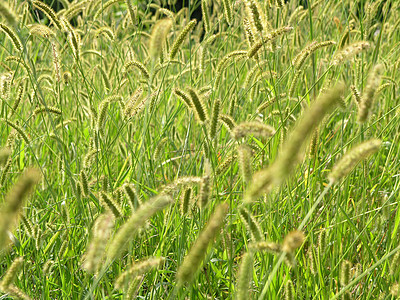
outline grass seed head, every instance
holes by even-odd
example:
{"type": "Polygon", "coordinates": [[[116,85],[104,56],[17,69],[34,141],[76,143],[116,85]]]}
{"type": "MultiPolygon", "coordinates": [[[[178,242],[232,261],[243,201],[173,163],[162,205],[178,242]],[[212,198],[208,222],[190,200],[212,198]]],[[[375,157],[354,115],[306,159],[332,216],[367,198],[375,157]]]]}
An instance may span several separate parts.
{"type": "Polygon", "coordinates": [[[305,236],[303,232],[299,231],[293,231],[289,233],[288,233],[286,237],[284,239],[282,247],[282,250],[287,253],[293,253],[296,249],[302,245],[305,239],[305,236]]]}
{"type": "Polygon", "coordinates": [[[189,22],[179,35],[173,44],[169,55],[170,60],[173,60],[177,54],[186,37],[193,29],[196,25],[198,20],[194,19],[193,20],[189,22]]]}
{"type": "Polygon", "coordinates": [[[253,275],[254,257],[254,255],[253,250],[249,250],[251,251],[246,252],[242,258],[239,269],[238,277],[236,287],[236,295],[235,299],[238,300],[242,300],[249,299],[250,294],[249,290],[253,275]]]}
{"type": "Polygon", "coordinates": [[[23,261],[24,261],[22,257],[19,257],[15,259],[11,265],[2,279],[0,283],[0,289],[3,291],[7,291],[12,284],[13,284],[17,277],[23,265],[23,261]]]}
{"type": "Polygon", "coordinates": [[[23,45],[20,39],[17,35],[11,28],[6,25],[2,23],[0,23],[0,28],[12,42],[13,46],[17,49],[15,50],[22,51],[23,49],[23,45]]]}
{"type": "Polygon", "coordinates": [[[201,96],[198,95],[198,92],[191,88],[189,88],[188,91],[195,114],[199,122],[203,123],[204,122],[208,119],[207,118],[208,113],[206,109],[202,99],[201,100],[201,96]]]}
{"type": "Polygon", "coordinates": [[[217,126],[219,118],[221,105],[221,101],[218,99],[216,99],[213,106],[210,124],[209,129],[209,135],[211,139],[214,139],[216,134],[217,126]]]}
{"type": "Polygon", "coordinates": [[[371,139],[356,146],[344,154],[342,158],[336,163],[332,169],[332,171],[328,177],[331,183],[337,183],[341,179],[347,176],[358,163],[363,160],[368,158],[369,156],[378,151],[382,143],[379,139],[371,139]]]}
{"type": "Polygon", "coordinates": [[[294,285],[292,280],[287,280],[285,284],[285,300],[292,300],[296,299],[295,294],[295,290],[294,285]]]}
{"type": "Polygon", "coordinates": [[[242,173],[243,183],[247,184],[251,181],[252,177],[253,170],[252,169],[252,155],[251,150],[248,146],[244,145],[240,145],[238,149],[238,155],[241,173],[242,173]]]}
{"type": "Polygon", "coordinates": [[[144,226],[148,219],[156,213],[161,210],[172,204],[173,200],[169,195],[162,194],[151,199],[138,208],[124,224],[118,230],[110,244],[107,254],[108,262],[111,262],[120,256],[123,251],[125,250],[129,243],[137,234],[139,229],[144,226]]]}
{"type": "Polygon", "coordinates": [[[134,262],[130,268],[126,271],[124,272],[116,279],[115,284],[116,288],[121,289],[129,283],[132,279],[138,277],[136,276],[142,275],[148,272],[153,269],[160,268],[166,259],[162,257],[149,257],[151,258],[143,259],[140,261],[134,262]]]}
{"type": "Polygon", "coordinates": [[[2,147],[4,148],[0,148],[0,167],[3,167],[7,162],[12,153],[11,149],[7,147],[2,147]]]}
{"type": "Polygon", "coordinates": [[[351,277],[351,273],[352,263],[346,260],[344,260],[341,265],[340,276],[340,282],[342,286],[345,286],[349,284],[351,277]]]}
{"type": "Polygon", "coordinates": [[[110,237],[112,229],[114,225],[115,220],[113,214],[107,213],[99,216],[96,220],[93,226],[92,231],[92,237],[88,247],[85,254],[82,259],[83,259],[83,264],[82,266],[88,273],[93,274],[97,272],[101,266],[101,263],[108,240],[110,237]]]}
{"type": "Polygon", "coordinates": [[[332,65],[338,65],[362,52],[362,51],[366,50],[370,48],[370,44],[368,42],[364,41],[359,41],[361,42],[356,42],[350,45],[349,45],[338,52],[336,53],[332,61],[332,65]]]}
{"type": "Polygon", "coordinates": [[[153,60],[159,57],[162,51],[163,51],[165,40],[169,32],[172,25],[172,21],[169,19],[162,19],[157,22],[154,26],[151,36],[149,46],[149,50],[150,56],[153,60]]]}
{"type": "Polygon", "coordinates": [[[182,215],[186,215],[188,213],[190,204],[191,203],[192,189],[191,187],[187,187],[182,194],[181,201],[180,199],[181,203],[180,207],[181,213],[182,215]]]}
{"type": "Polygon", "coordinates": [[[177,274],[178,285],[180,286],[186,283],[190,283],[194,278],[199,268],[207,253],[207,250],[209,246],[214,240],[219,233],[221,228],[224,224],[224,220],[228,212],[228,203],[222,203],[216,207],[214,212],[210,218],[209,221],[185,257],[181,265],[178,269],[177,274]]]}
{"type": "Polygon", "coordinates": [[[234,138],[238,140],[245,137],[249,135],[253,135],[256,137],[263,138],[267,138],[272,136],[276,133],[275,129],[268,125],[258,122],[253,121],[251,122],[244,122],[239,124],[234,128],[232,133],[234,138]]]}
{"type": "Polygon", "coordinates": [[[63,27],[60,20],[58,16],[54,11],[53,9],[43,2],[39,0],[33,0],[32,2],[33,6],[43,12],[48,18],[57,28],[57,29],[62,30],[63,27]]]}
{"type": "Polygon", "coordinates": [[[207,174],[201,179],[199,197],[199,202],[200,208],[205,208],[207,205],[208,204],[211,191],[211,179],[209,175],[207,174]]]}
{"type": "Polygon", "coordinates": [[[257,242],[263,240],[264,236],[262,232],[261,227],[254,217],[247,209],[243,207],[239,209],[239,213],[241,218],[252,237],[253,241],[257,242]]]}
{"type": "Polygon", "coordinates": [[[359,105],[358,118],[358,123],[362,123],[366,121],[370,112],[373,102],[381,81],[381,77],[383,70],[383,65],[377,64],[372,70],[368,77],[367,84],[364,92],[361,98],[359,105]]]}
{"type": "Polygon", "coordinates": [[[8,1],[3,1],[1,2],[0,3],[0,15],[2,15],[7,22],[9,24],[12,26],[17,26],[18,22],[18,18],[14,11],[10,8],[8,4],[6,2],[8,1]]]}

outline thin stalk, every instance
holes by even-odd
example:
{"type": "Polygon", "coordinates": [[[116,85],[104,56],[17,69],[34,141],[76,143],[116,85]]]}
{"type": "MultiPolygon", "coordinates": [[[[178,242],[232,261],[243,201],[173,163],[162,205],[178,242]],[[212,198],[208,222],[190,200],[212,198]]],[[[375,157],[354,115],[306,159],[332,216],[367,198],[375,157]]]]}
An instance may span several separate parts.
{"type": "MultiPolygon", "coordinates": [[[[284,260],[284,259],[286,255],[287,254],[283,253],[279,256],[278,260],[269,276],[258,299],[259,300],[261,300],[266,299],[266,295],[270,285],[271,284],[274,277],[278,271],[280,266],[284,260]]],[[[314,204],[301,223],[296,230],[300,230],[299,231],[303,229],[305,225],[311,217],[314,211],[322,200],[323,200],[329,189],[332,187],[333,183],[329,183],[317,199],[314,204]]]]}

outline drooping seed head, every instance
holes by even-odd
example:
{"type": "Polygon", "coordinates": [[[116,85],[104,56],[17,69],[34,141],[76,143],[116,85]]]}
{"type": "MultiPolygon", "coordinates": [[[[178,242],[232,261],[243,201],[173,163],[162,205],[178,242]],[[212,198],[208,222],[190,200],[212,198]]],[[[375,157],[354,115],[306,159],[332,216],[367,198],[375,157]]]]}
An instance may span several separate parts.
{"type": "Polygon", "coordinates": [[[382,143],[379,139],[372,139],[358,145],[354,147],[345,154],[335,165],[332,170],[332,171],[328,177],[332,183],[337,183],[341,179],[348,175],[355,166],[361,161],[368,158],[369,156],[378,151],[382,143]]]}
{"type": "Polygon", "coordinates": [[[172,46],[169,57],[171,61],[172,60],[173,60],[178,52],[186,37],[193,29],[196,25],[198,20],[194,19],[193,20],[189,22],[179,35],[172,46]]]}
{"type": "Polygon", "coordinates": [[[153,60],[159,57],[163,49],[166,37],[168,34],[172,25],[172,21],[169,19],[164,19],[160,20],[154,25],[150,39],[149,50],[150,56],[153,60]]]}
{"type": "Polygon", "coordinates": [[[370,112],[376,93],[381,81],[381,77],[383,70],[383,65],[378,63],[372,70],[368,77],[367,84],[359,105],[358,118],[358,123],[362,123],[366,121],[370,112]]]}
{"type": "Polygon", "coordinates": [[[236,295],[235,299],[238,300],[244,300],[249,299],[249,288],[252,280],[254,261],[254,255],[253,250],[248,250],[250,251],[246,252],[242,258],[239,269],[238,277],[236,287],[236,295]]]}
{"type": "Polygon", "coordinates": [[[239,212],[240,216],[246,227],[251,234],[253,241],[257,242],[263,240],[264,235],[262,232],[261,227],[257,221],[254,217],[247,209],[243,207],[239,209],[239,212]]]}
{"type": "Polygon", "coordinates": [[[305,236],[303,232],[299,231],[293,231],[289,233],[288,233],[286,237],[284,239],[282,247],[282,250],[287,253],[293,253],[296,249],[302,245],[305,239],[305,236]]]}
{"type": "Polygon", "coordinates": [[[253,121],[251,122],[244,122],[239,124],[234,128],[232,132],[233,136],[236,140],[238,140],[245,137],[249,135],[253,135],[256,137],[263,138],[267,138],[275,134],[275,129],[268,125],[258,122],[253,121]]]}
{"type": "Polygon", "coordinates": [[[214,240],[219,233],[221,228],[224,224],[224,220],[228,212],[228,203],[223,203],[218,205],[206,226],[201,233],[193,245],[184,259],[181,265],[178,269],[177,274],[178,285],[181,286],[185,283],[190,283],[194,278],[202,262],[206,256],[208,247],[214,240]]]}

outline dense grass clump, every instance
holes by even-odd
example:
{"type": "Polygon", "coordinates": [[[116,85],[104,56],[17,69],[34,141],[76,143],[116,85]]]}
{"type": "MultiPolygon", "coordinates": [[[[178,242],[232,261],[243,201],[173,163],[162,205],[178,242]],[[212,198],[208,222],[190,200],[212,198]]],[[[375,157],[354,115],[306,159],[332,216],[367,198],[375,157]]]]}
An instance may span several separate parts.
{"type": "Polygon", "coordinates": [[[178,11],[172,1],[61,0],[58,12],[43,0],[0,0],[0,290],[2,298],[33,299],[394,299],[400,296],[399,258],[400,120],[399,82],[400,70],[400,4],[396,1],[328,1],[194,0],[178,11]],[[195,9],[203,19],[193,19],[195,9]]]}

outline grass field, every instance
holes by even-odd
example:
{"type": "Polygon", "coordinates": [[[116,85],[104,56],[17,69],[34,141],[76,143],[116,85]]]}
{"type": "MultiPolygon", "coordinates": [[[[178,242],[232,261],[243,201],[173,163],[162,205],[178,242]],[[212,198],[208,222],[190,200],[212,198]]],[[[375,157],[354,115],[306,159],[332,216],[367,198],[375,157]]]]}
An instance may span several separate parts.
{"type": "Polygon", "coordinates": [[[7,0],[0,3],[0,281],[1,299],[385,299],[397,299],[400,295],[400,231],[400,135],[399,67],[400,63],[400,3],[396,1],[310,1],[303,7],[298,2],[243,0],[191,1],[189,7],[179,10],[161,8],[162,1],[116,0],[59,1],[65,8],[56,12],[39,0],[7,0]],[[195,8],[202,10],[202,20],[190,19],[195,8]]]}

